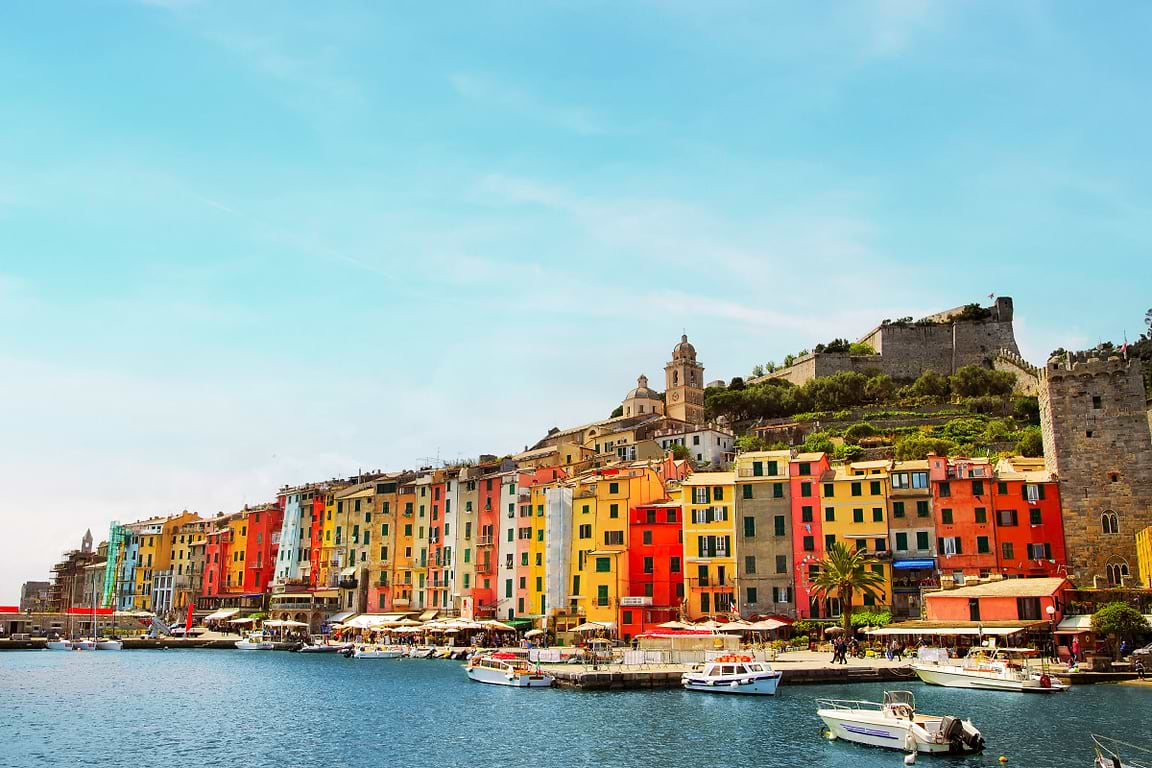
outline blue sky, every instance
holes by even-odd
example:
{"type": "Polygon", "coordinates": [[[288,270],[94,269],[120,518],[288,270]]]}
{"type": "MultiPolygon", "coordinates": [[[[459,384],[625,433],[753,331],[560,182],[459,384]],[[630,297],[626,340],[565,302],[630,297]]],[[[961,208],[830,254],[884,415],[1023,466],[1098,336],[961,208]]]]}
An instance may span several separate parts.
{"type": "Polygon", "coordinates": [[[47,568],[87,527],[188,508],[209,513],[268,498],[281,483],[521,448],[548,429],[605,416],[644,371],[660,386],[662,367],[682,329],[689,333],[711,378],[727,378],[835,336],[858,336],[882,318],[917,315],[999,294],[1015,297],[1020,346],[1036,362],[1056,346],[1083,346],[1137,332],[1150,299],[1148,29],[1152,5],[1116,2],[1103,14],[1084,3],[868,0],[831,3],[713,2],[260,3],[183,0],[46,2],[12,5],[0,30],[0,471],[9,528],[0,563],[0,602],[47,568]]]}

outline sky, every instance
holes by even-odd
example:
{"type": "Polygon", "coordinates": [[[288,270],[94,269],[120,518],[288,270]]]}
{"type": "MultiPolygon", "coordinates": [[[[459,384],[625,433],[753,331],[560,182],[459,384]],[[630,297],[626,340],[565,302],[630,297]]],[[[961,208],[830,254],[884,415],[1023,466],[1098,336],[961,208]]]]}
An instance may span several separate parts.
{"type": "Polygon", "coordinates": [[[748,374],[752,366],[840,336],[856,339],[885,317],[917,316],[1001,294],[1015,298],[1017,339],[1025,356],[1038,363],[1055,347],[1081,348],[1139,333],[1152,277],[1148,82],[1152,4],[1116,1],[1105,14],[1084,3],[886,0],[798,3],[761,0],[505,1],[439,3],[43,0],[7,6],[0,30],[0,475],[6,536],[0,537],[0,603],[15,603],[23,580],[47,578],[50,566],[90,528],[99,541],[110,523],[188,509],[209,514],[271,499],[281,485],[522,449],[548,430],[605,417],[644,372],[662,389],[662,369],[681,333],[690,335],[710,380],[748,374]]]}

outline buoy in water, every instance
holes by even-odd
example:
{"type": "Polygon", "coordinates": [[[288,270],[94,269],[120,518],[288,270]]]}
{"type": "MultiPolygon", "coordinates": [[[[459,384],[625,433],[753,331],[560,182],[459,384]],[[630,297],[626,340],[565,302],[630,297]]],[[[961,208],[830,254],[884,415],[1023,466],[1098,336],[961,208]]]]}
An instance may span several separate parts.
{"type": "Polygon", "coordinates": [[[999,763],[1004,764],[1008,763],[1008,759],[1006,756],[1002,755],[998,758],[999,763]]]}
{"type": "Polygon", "coordinates": [[[909,766],[913,766],[916,762],[917,756],[917,752],[911,752],[905,756],[903,761],[904,765],[909,766]]]}

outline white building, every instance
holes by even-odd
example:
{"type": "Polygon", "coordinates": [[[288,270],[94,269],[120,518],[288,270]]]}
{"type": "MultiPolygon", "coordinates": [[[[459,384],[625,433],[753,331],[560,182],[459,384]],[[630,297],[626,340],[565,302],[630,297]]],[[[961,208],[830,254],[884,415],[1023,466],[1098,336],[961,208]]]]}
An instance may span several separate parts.
{"type": "Polygon", "coordinates": [[[732,454],[735,448],[735,439],[734,434],[712,428],[694,428],[689,427],[684,429],[670,429],[657,432],[651,438],[665,451],[676,445],[684,446],[688,451],[689,457],[698,468],[718,468],[725,464],[726,456],[732,454]]]}

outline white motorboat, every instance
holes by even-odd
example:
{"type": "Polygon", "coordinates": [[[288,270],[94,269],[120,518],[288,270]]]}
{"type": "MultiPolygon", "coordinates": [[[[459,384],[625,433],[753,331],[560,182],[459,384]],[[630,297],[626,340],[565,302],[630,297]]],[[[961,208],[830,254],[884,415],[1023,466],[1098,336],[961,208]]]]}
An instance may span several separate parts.
{"type": "Polygon", "coordinates": [[[95,640],[84,639],[72,640],[72,650],[91,651],[96,650],[97,645],[95,640]]]}
{"type": "Polygon", "coordinates": [[[927,684],[949,687],[1022,692],[1049,693],[1065,691],[1068,686],[1047,672],[1044,667],[1037,669],[1030,665],[1030,661],[1039,654],[1036,650],[1025,648],[991,648],[978,646],[971,649],[963,659],[918,659],[909,665],[920,679],[927,684]]]}
{"type": "Polygon", "coordinates": [[[681,679],[683,687],[687,690],[713,693],[759,695],[774,695],[782,675],[764,662],[756,661],[751,655],[722,655],[703,665],[703,669],[685,673],[681,679]]]}
{"type": "Polygon", "coordinates": [[[300,653],[338,653],[343,651],[350,647],[347,643],[329,643],[326,638],[319,636],[315,636],[296,650],[300,653]]]}
{"type": "Polygon", "coordinates": [[[1092,738],[1095,754],[1094,768],[1152,768],[1152,749],[1093,734],[1092,738]]]}
{"type": "Polygon", "coordinates": [[[111,650],[118,651],[123,649],[123,641],[112,639],[99,639],[95,641],[95,646],[96,650],[111,650]]]}
{"type": "Polygon", "coordinates": [[[351,655],[353,658],[362,659],[392,659],[399,658],[403,655],[403,651],[400,647],[369,645],[360,645],[355,647],[351,655]]]}
{"type": "Polygon", "coordinates": [[[838,739],[871,746],[932,754],[949,753],[975,753],[983,750],[985,740],[970,721],[950,716],[924,715],[915,711],[915,701],[911,692],[904,691],[885,692],[883,702],[853,701],[818,699],[818,714],[824,722],[828,739],[838,739]]]}
{"type": "Polygon", "coordinates": [[[417,647],[411,649],[407,655],[412,658],[430,658],[436,650],[434,647],[417,647]]]}
{"type": "Polygon", "coordinates": [[[67,651],[72,650],[72,644],[70,640],[64,639],[60,639],[58,640],[51,640],[47,641],[46,646],[47,650],[54,651],[67,651]]]}
{"type": "Polygon", "coordinates": [[[471,680],[482,683],[514,687],[550,687],[554,682],[553,676],[541,671],[538,666],[515,654],[506,652],[497,652],[492,654],[473,656],[465,667],[467,675],[471,680]]]}
{"type": "Polygon", "coordinates": [[[274,643],[266,639],[262,632],[252,632],[234,644],[238,650],[249,651],[257,650],[260,651],[269,651],[274,650],[274,643]]]}

